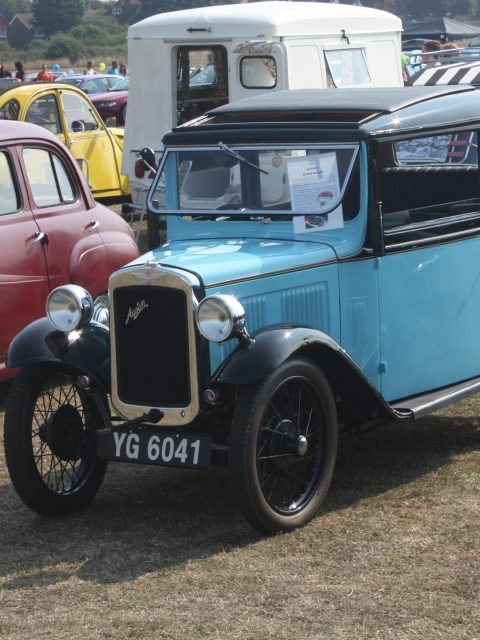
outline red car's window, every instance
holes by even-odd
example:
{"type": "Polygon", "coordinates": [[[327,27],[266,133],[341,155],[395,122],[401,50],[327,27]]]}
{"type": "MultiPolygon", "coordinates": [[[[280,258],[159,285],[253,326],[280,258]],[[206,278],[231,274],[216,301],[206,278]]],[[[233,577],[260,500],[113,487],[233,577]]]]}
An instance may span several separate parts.
{"type": "Polygon", "coordinates": [[[52,153],[44,149],[36,148],[24,148],[23,153],[23,157],[32,194],[36,205],[40,207],[53,206],[68,203],[75,201],[76,197],[72,181],[66,168],[58,157],[52,153]]]}
{"type": "Polygon", "coordinates": [[[54,95],[50,94],[41,97],[34,101],[29,108],[26,115],[26,121],[32,123],[39,125],[48,130],[55,135],[61,133],[61,127],[59,113],[57,103],[54,95]]]}
{"type": "Polygon", "coordinates": [[[0,215],[16,212],[20,208],[20,204],[12,169],[12,168],[7,155],[5,152],[0,152],[0,215]]]}

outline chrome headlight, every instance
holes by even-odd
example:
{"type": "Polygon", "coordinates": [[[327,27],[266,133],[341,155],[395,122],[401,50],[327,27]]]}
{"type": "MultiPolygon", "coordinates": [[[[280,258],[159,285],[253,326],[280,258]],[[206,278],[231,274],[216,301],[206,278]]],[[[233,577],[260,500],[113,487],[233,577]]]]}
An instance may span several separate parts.
{"type": "Polygon", "coordinates": [[[230,295],[220,294],[216,294],[203,299],[198,306],[196,313],[196,319],[198,328],[200,332],[207,340],[215,342],[222,342],[228,339],[233,335],[237,335],[244,330],[245,314],[244,308],[238,300],[230,295]]]}
{"type": "Polygon", "coordinates": [[[94,304],[94,309],[92,319],[93,320],[102,324],[109,327],[109,298],[107,294],[102,294],[95,299],[94,304]]]}
{"type": "Polygon", "coordinates": [[[53,326],[59,330],[64,332],[68,332],[76,329],[88,323],[92,317],[94,306],[92,297],[86,290],[79,286],[75,285],[65,285],[55,289],[49,294],[46,304],[46,311],[49,319],[53,326]]]}

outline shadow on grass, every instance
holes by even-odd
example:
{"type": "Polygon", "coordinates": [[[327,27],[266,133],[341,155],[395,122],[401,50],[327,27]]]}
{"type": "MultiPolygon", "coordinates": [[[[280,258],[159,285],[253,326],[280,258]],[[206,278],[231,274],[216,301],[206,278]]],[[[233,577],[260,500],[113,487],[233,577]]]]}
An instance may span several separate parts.
{"type": "MultiPolygon", "coordinates": [[[[178,564],[191,562],[251,544],[261,539],[244,521],[238,511],[229,484],[228,469],[214,468],[206,472],[183,471],[112,463],[99,493],[89,509],[70,517],[46,519],[31,513],[20,501],[10,485],[0,488],[0,508],[2,512],[0,578],[16,573],[17,577],[3,582],[3,588],[16,589],[64,581],[70,576],[101,584],[127,582],[140,576],[178,564]]],[[[477,420],[460,417],[433,416],[413,424],[395,424],[357,438],[342,440],[333,484],[322,510],[323,514],[347,508],[364,498],[377,495],[415,480],[450,463],[455,456],[480,448],[480,431],[477,420]]]]}

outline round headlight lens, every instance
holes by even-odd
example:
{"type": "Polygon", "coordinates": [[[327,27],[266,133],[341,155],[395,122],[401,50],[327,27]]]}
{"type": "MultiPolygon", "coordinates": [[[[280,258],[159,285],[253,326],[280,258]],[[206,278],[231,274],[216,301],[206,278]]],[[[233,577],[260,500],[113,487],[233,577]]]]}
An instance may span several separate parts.
{"type": "Polygon", "coordinates": [[[56,288],[47,297],[46,310],[49,318],[54,327],[61,331],[66,332],[72,331],[89,322],[92,316],[94,305],[92,297],[86,290],[79,286],[75,285],[67,285],[56,288]]]}
{"type": "Polygon", "coordinates": [[[243,307],[237,299],[229,295],[218,294],[204,298],[200,303],[196,311],[197,323],[200,332],[207,340],[215,342],[222,342],[230,338],[239,326],[243,326],[245,315],[243,307]]]}

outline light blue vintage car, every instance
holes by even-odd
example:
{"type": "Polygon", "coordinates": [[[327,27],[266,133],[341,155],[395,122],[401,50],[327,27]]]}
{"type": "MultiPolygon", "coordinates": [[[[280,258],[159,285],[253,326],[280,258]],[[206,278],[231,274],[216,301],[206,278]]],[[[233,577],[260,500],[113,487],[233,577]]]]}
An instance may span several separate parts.
{"type": "Polygon", "coordinates": [[[166,218],[168,241],[111,276],[108,303],[94,307],[90,294],[73,284],[56,290],[48,298],[47,317],[27,327],[10,345],[9,367],[23,366],[11,393],[5,419],[6,460],[14,485],[27,505],[42,514],[67,513],[88,504],[98,490],[108,460],[204,469],[212,463],[228,463],[241,510],[251,525],[266,533],[286,531],[307,523],[316,513],[327,492],[334,471],[338,432],[370,428],[394,420],[410,421],[480,389],[480,178],[478,162],[479,92],[472,88],[398,88],[275,92],[221,107],[165,136],[166,149],[148,197],[151,238],[159,217],[166,218]]]}

